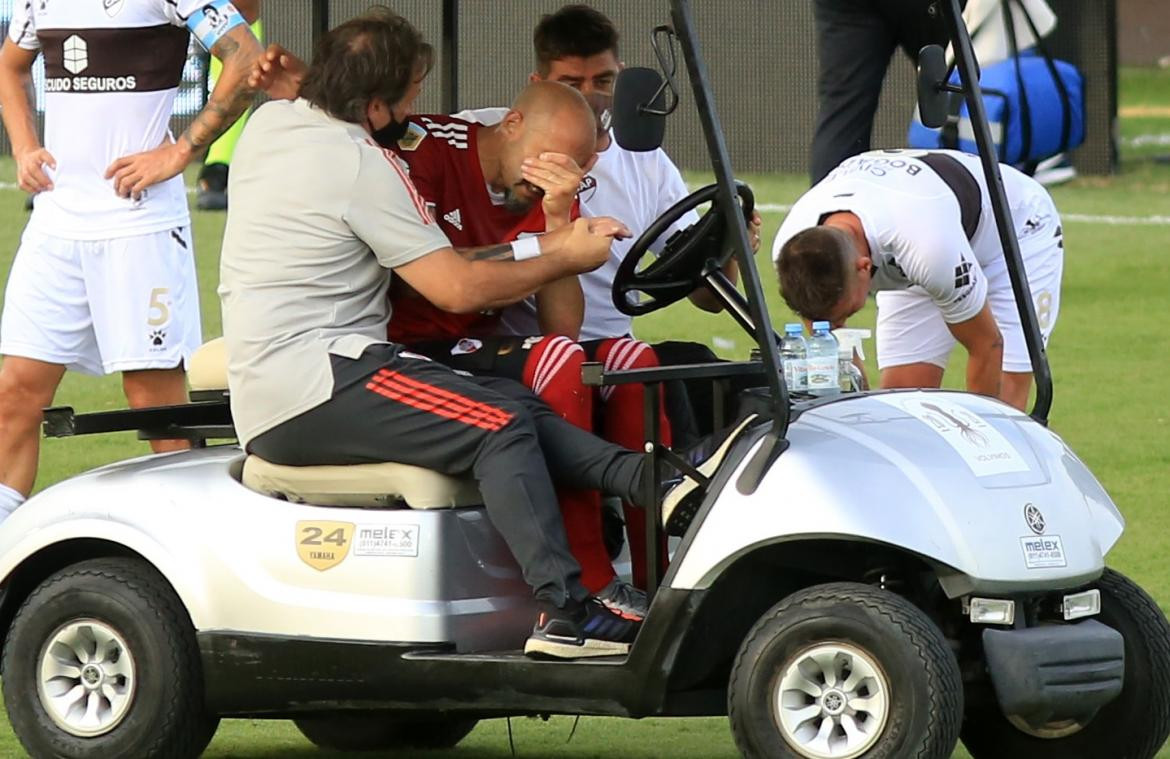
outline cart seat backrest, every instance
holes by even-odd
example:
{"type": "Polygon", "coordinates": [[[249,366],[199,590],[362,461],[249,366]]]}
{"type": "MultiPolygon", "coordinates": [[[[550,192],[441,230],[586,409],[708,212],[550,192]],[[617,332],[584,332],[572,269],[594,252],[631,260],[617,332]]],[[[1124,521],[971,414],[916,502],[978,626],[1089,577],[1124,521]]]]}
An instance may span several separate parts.
{"type": "Polygon", "coordinates": [[[228,379],[226,351],[222,337],[206,342],[192,354],[187,371],[188,383],[192,392],[222,391],[228,390],[228,379]]]}

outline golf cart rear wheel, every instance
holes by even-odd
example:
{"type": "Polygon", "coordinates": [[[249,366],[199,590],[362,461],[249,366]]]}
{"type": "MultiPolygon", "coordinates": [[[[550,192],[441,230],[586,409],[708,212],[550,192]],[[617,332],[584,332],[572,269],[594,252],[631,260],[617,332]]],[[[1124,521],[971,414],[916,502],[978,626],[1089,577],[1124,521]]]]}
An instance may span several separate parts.
{"type": "Polygon", "coordinates": [[[3,693],[11,725],[29,755],[81,759],[120,757],[183,759],[199,756],[213,735],[219,721],[205,710],[199,653],[189,616],[167,582],[147,563],[130,557],[89,560],[64,568],[41,583],[23,603],[10,626],[2,662],[3,693]]]}
{"type": "Polygon", "coordinates": [[[1103,707],[1088,724],[1060,723],[1034,728],[1006,718],[996,705],[989,683],[979,699],[971,699],[961,737],[974,759],[1041,759],[1063,757],[1109,757],[1113,759],[1152,759],[1170,735],[1170,624],[1155,602],[1138,586],[1120,573],[1107,569],[1096,585],[1101,594],[1101,614],[1095,619],[1121,633],[1125,648],[1124,687],[1117,699],[1103,707]]]}
{"type": "Polygon", "coordinates": [[[775,759],[834,759],[914,757],[918,759],[945,759],[957,743],[962,712],[962,685],[958,664],[941,632],[923,612],[900,596],[862,584],[836,583],[816,586],[794,594],[772,608],[750,630],[736,657],[729,686],[729,715],[735,743],[745,757],[775,759]]]}
{"type": "Polygon", "coordinates": [[[399,712],[377,711],[332,714],[295,719],[296,726],[309,741],[321,748],[340,751],[375,751],[407,748],[420,749],[441,749],[454,747],[475,728],[478,719],[457,716],[442,712],[399,712]]]}

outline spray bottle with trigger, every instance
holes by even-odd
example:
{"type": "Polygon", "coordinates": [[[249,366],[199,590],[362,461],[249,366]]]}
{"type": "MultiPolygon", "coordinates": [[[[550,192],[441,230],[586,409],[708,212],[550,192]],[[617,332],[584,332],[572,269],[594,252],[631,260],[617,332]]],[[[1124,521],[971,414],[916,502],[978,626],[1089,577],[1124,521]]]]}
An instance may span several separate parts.
{"type": "Polygon", "coordinates": [[[868,329],[840,328],[832,331],[838,342],[838,373],[841,392],[861,392],[869,389],[869,385],[864,373],[854,362],[854,354],[855,350],[858,358],[864,361],[863,341],[872,337],[872,332],[868,329]]]}

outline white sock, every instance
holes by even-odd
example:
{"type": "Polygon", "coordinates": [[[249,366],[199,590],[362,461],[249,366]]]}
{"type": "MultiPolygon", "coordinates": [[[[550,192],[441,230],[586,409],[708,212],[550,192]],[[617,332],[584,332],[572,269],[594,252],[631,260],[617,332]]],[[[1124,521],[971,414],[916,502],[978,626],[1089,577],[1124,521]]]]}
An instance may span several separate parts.
{"type": "Polygon", "coordinates": [[[4,484],[0,483],[0,521],[8,516],[20,506],[27,499],[22,494],[4,484]]]}

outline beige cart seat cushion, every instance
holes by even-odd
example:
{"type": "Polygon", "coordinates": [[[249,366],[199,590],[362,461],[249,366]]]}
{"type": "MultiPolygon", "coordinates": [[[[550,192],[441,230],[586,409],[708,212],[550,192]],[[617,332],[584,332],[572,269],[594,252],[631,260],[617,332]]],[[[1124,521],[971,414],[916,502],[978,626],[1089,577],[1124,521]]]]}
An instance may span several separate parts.
{"type": "MultiPolygon", "coordinates": [[[[482,501],[475,480],[450,477],[428,469],[397,463],[382,463],[340,466],[318,466],[300,467],[277,465],[252,455],[245,460],[242,479],[246,487],[261,493],[295,502],[326,506],[376,508],[408,506],[415,509],[432,509],[479,505],[482,501]]],[[[228,386],[226,354],[222,337],[206,342],[193,354],[188,369],[188,381],[192,391],[226,390],[228,386]]]]}
{"type": "Polygon", "coordinates": [[[204,344],[193,353],[187,368],[189,388],[193,391],[203,391],[228,390],[227,358],[223,338],[216,338],[204,344]]]}
{"type": "Polygon", "coordinates": [[[261,493],[295,502],[324,506],[371,508],[407,506],[416,509],[435,509],[479,505],[482,501],[474,480],[449,477],[434,471],[406,464],[382,463],[336,466],[315,466],[299,467],[274,464],[251,454],[245,461],[242,478],[246,487],[261,493]]]}

